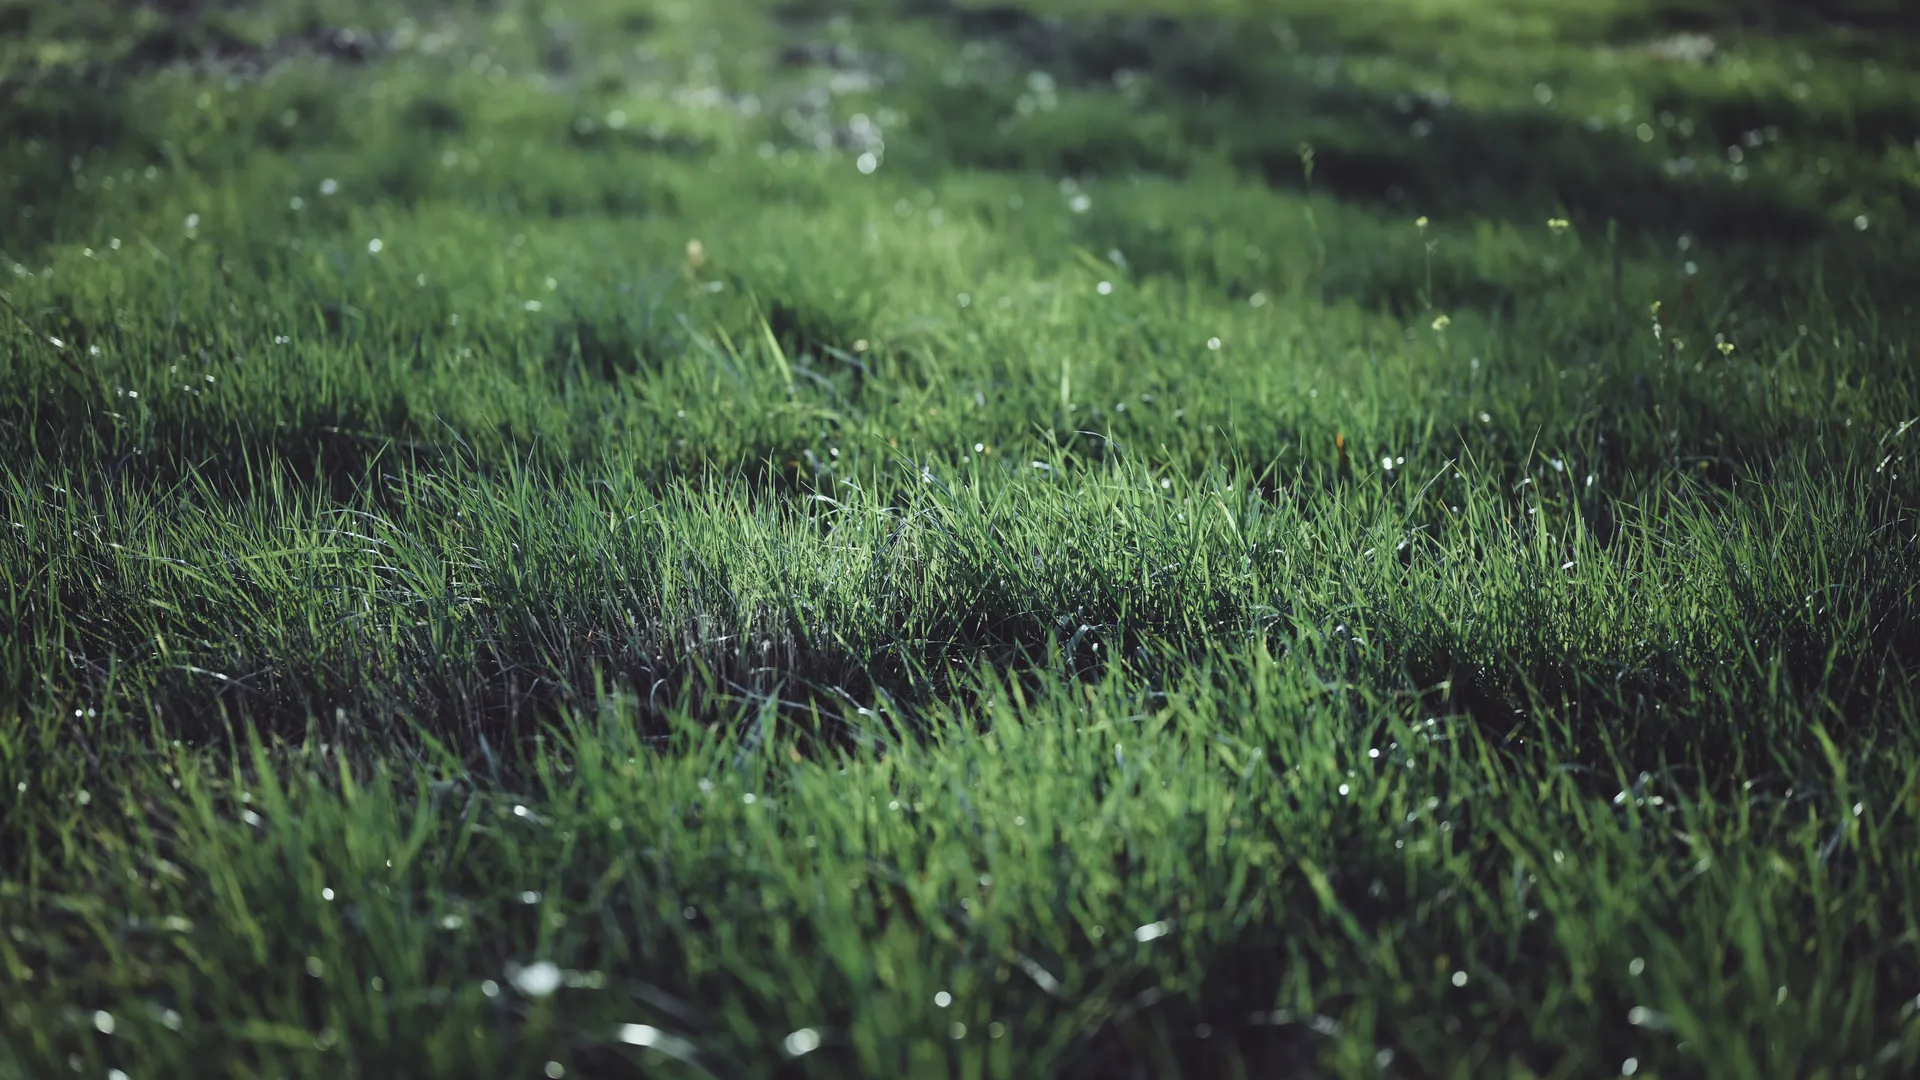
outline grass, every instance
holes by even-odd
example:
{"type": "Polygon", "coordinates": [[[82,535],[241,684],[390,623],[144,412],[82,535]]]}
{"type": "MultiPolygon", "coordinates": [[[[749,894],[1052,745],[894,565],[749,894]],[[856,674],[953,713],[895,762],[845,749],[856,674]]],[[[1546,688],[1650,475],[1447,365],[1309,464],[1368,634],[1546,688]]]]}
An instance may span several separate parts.
{"type": "Polygon", "coordinates": [[[0,4],[0,788],[0,1076],[1909,1076],[1920,1068],[1920,543],[1913,225],[1920,209],[1920,65],[1888,4],[1656,3],[1207,4],[1173,17],[1117,3],[990,8],[921,2],[630,4],[43,4],[0,4]]]}

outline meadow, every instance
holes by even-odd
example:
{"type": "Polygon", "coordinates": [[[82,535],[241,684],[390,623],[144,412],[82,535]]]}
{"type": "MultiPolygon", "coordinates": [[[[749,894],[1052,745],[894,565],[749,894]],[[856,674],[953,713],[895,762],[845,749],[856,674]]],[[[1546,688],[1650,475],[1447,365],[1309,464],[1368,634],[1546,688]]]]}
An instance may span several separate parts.
{"type": "Polygon", "coordinates": [[[0,1077],[1906,1077],[1920,1074],[1920,237],[1920,51],[1896,0],[1465,0],[955,3],[943,0],[0,1],[0,1077]]]}

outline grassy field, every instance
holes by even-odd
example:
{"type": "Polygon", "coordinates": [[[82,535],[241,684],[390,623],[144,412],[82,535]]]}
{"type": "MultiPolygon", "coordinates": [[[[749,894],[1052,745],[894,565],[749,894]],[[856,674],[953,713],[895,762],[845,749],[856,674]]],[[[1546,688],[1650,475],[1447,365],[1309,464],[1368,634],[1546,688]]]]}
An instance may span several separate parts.
{"type": "Polygon", "coordinates": [[[1894,0],[1411,0],[965,6],[938,0],[156,3],[0,1],[0,1077],[1908,1077],[1920,1072],[1920,237],[1920,55],[1894,0]]]}

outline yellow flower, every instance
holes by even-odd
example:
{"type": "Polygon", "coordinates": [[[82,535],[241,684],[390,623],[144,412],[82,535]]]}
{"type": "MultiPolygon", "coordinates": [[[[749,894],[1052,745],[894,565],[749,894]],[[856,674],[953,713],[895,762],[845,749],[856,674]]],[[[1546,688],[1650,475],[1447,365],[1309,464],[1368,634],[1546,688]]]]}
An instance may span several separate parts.
{"type": "Polygon", "coordinates": [[[1731,342],[1725,341],[1720,341],[1717,347],[1723,356],[1730,356],[1733,352],[1735,347],[1731,342]]]}
{"type": "Polygon", "coordinates": [[[1547,225],[1552,232],[1557,235],[1566,232],[1570,227],[1570,223],[1567,219],[1561,218],[1551,218],[1547,220],[1547,225]]]}
{"type": "Polygon", "coordinates": [[[1432,329],[1437,332],[1444,332],[1450,324],[1451,320],[1446,314],[1441,314],[1434,319],[1432,325],[1432,329]]]}
{"type": "Polygon", "coordinates": [[[1416,219],[1416,228],[1423,231],[1429,227],[1429,218],[1425,214],[1416,219]]]}

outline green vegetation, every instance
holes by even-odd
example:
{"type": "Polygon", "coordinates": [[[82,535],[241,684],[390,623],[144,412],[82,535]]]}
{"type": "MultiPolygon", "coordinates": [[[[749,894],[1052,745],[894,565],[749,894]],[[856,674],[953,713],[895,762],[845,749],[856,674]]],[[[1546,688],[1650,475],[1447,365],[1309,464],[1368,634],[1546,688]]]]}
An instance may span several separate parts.
{"type": "Polygon", "coordinates": [[[925,0],[454,2],[4,3],[0,29],[0,1076],[1904,1077],[1920,1072],[1920,368],[1920,58],[1891,3],[1416,0],[1190,5],[1176,18],[1116,2],[983,8],[925,0]]]}

